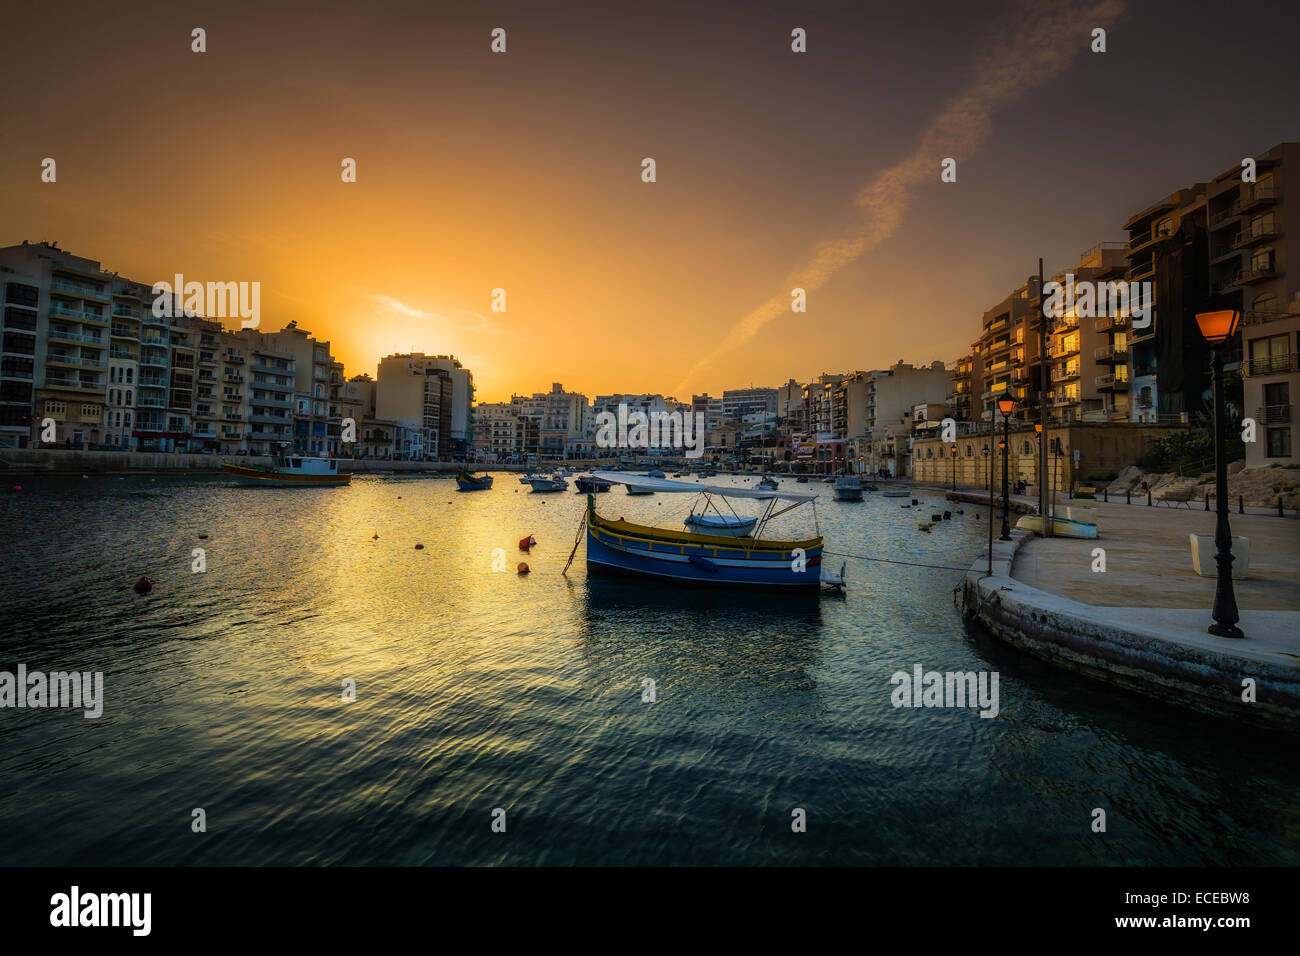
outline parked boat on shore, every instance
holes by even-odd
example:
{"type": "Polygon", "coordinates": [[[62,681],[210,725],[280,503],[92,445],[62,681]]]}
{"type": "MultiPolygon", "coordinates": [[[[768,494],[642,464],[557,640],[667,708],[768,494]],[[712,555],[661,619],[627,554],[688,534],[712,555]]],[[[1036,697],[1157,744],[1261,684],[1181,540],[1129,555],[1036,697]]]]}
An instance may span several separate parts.
{"type": "Polygon", "coordinates": [[[241,484],[283,487],[322,487],[348,485],[352,474],[339,471],[337,459],[314,458],[295,455],[277,455],[271,465],[240,465],[224,462],[220,465],[225,472],[235,477],[241,484]]]}
{"type": "MultiPolygon", "coordinates": [[[[1053,536],[1086,539],[1095,539],[1099,536],[1096,524],[1059,517],[1052,517],[1051,522],[1051,528],[1053,536]]],[[[1044,527],[1043,516],[1039,514],[1027,514],[1020,517],[1015,526],[1018,530],[1029,530],[1041,535],[1044,527]]]]}

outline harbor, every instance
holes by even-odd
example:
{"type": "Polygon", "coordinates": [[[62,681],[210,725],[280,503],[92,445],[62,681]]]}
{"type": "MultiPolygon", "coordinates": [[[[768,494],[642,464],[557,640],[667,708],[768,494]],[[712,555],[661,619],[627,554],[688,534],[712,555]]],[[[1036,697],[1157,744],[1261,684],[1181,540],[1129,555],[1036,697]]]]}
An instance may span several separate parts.
{"type": "MultiPolygon", "coordinates": [[[[979,566],[988,533],[988,509],[947,501],[941,489],[912,488],[918,503],[867,491],[863,501],[835,501],[831,485],[812,484],[828,561],[846,562],[848,585],[841,594],[673,586],[587,573],[582,551],[564,574],[588,495],[538,493],[503,475],[487,490],[459,494],[454,479],[358,474],[347,488],[257,489],[217,476],[40,477],[0,499],[0,521],[37,532],[4,544],[5,598],[19,623],[3,637],[3,655],[35,669],[104,672],[101,718],[11,710],[0,768],[12,791],[0,805],[0,856],[15,864],[38,860],[22,832],[44,832],[39,861],[68,864],[818,863],[905,864],[1294,864],[1299,773],[1274,733],[1136,695],[1024,653],[960,612],[964,568],[979,566]],[[968,708],[897,708],[890,677],[924,670],[998,675],[995,719],[968,708]],[[1097,805],[1125,819],[1100,841],[1086,822],[1097,805]],[[497,806],[510,816],[509,842],[496,841],[481,821],[497,806]],[[789,842],[789,811],[799,805],[816,823],[801,842],[789,842]],[[191,840],[188,813],[205,808],[212,839],[191,840]],[[947,509],[951,516],[923,533],[917,521],[947,509]],[[175,829],[155,825],[169,807],[185,819],[175,829]],[[193,572],[193,548],[206,550],[206,571],[193,572]],[[142,573],[153,582],[145,596],[130,589],[142,573]]],[[[649,526],[681,528],[693,495],[628,495],[616,489],[596,496],[601,514],[649,526]]],[[[1131,574],[1121,530],[1103,517],[1101,543],[1114,548],[1113,581],[1131,574]]],[[[718,475],[711,483],[752,490],[756,480],[718,475]]],[[[813,527],[794,516],[782,535],[813,527]]],[[[736,502],[742,516],[765,504],[736,502]]]]}

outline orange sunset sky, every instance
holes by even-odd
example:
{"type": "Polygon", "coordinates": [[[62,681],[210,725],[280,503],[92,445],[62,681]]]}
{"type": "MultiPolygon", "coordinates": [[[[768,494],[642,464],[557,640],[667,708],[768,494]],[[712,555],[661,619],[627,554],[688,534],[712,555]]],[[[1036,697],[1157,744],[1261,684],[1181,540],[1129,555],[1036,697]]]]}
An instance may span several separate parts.
{"type": "Polygon", "coordinates": [[[650,391],[676,394],[807,379],[818,372],[957,358],[977,335],[979,316],[1046,258],[1051,273],[1098,240],[1124,238],[1123,220],[1161,197],[1296,134],[1296,108],[1280,91],[1299,87],[1295,57],[1259,52],[1285,42],[1278,33],[1212,37],[1198,27],[1214,8],[1188,3],[1176,23],[1121,0],[1096,3],[874,4],[322,4],[299,8],[242,2],[161,8],[134,3],[9,10],[2,38],[7,89],[0,163],[0,245],[45,238],[131,278],[261,281],[263,329],[298,320],[356,372],[373,372],[380,355],[406,350],[456,354],[474,371],[480,401],[548,388],[553,380],[582,392],[650,391]],[[1226,62],[1255,62],[1252,76],[1197,68],[1212,44],[1226,62]],[[1110,51],[1090,53],[1089,30],[1108,27],[1110,51]],[[808,313],[789,311],[791,287],[808,288],[808,313]],[[940,183],[940,160],[958,158],[958,182],[940,183]],[[807,29],[808,53],[790,52],[790,29],[807,29]],[[340,182],[342,158],[357,159],[358,183],[340,182]],[[507,53],[491,54],[489,32],[507,29],[507,53]],[[40,183],[40,161],[56,158],[58,182],[40,183]],[[207,30],[207,53],[190,52],[192,27],[207,30]],[[641,158],[656,159],[658,182],[641,182],[641,158]],[[506,289],[507,312],[491,312],[491,291],[506,289]]]}

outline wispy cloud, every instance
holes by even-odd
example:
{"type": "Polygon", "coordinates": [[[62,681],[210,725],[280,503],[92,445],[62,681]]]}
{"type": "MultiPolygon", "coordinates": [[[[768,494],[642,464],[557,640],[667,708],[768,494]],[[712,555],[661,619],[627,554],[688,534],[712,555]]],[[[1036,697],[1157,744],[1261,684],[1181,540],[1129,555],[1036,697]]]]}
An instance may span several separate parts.
{"type": "Polygon", "coordinates": [[[368,293],[363,293],[366,298],[379,305],[381,314],[395,314],[408,318],[432,320],[459,328],[484,334],[498,334],[500,330],[489,318],[480,313],[468,309],[456,308],[446,312],[423,309],[388,295],[368,293]]]}
{"type": "Polygon", "coordinates": [[[695,364],[674,391],[683,395],[703,370],[722,354],[742,348],[771,321],[790,312],[790,288],[801,287],[809,292],[821,288],[840,270],[893,235],[902,222],[914,189],[923,184],[938,184],[942,159],[952,156],[960,166],[990,137],[993,110],[1061,73],[1074,57],[1088,51],[1093,27],[1109,28],[1124,10],[1123,0],[1066,0],[1051,5],[1040,0],[1022,0],[1009,39],[986,49],[975,63],[975,80],[948,102],[940,114],[930,123],[912,153],[874,178],[859,191],[853,204],[863,213],[859,224],[847,234],[819,242],[805,262],[790,273],[785,288],[749,313],[729,331],[713,351],[695,364]]]}

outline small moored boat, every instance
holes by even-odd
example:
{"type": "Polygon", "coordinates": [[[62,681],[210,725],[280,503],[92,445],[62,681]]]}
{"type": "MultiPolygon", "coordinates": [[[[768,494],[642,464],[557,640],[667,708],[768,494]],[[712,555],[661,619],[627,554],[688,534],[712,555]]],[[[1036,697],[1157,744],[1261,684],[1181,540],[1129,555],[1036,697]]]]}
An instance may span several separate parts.
{"type": "MultiPolygon", "coordinates": [[[[702,493],[708,496],[760,499],[767,502],[762,515],[755,519],[755,535],[741,537],[734,534],[740,525],[722,521],[733,534],[714,527],[706,533],[672,530],[606,518],[596,513],[594,496],[588,495],[586,521],[587,566],[590,573],[619,573],[674,581],[718,585],[753,585],[788,588],[817,588],[821,585],[822,535],[799,540],[764,539],[760,536],[768,521],[790,510],[815,501],[814,495],[712,486],[635,476],[648,490],[675,493],[702,493]]],[[[599,478],[626,485],[627,478],[601,471],[599,478]]]]}
{"type": "Polygon", "coordinates": [[[277,455],[271,465],[239,465],[223,462],[221,466],[225,472],[235,477],[241,484],[283,487],[315,487],[345,485],[350,484],[351,474],[339,471],[339,460],[288,455],[277,455]]]}
{"type": "Polygon", "coordinates": [[[855,475],[842,475],[836,481],[834,489],[834,496],[837,501],[863,501],[863,493],[860,478],[855,475]]]}
{"type": "Polygon", "coordinates": [[[688,530],[704,534],[723,535],[734,537],[748,537],[759,520],[755,517],[743,517],[731,515],[710,515],[693,513],[684,520],[688,530]]]}
{"type": "Polygon", "coordinates": [[[568,486],[564,478],[557,477],[534,477],[529,479],[529,483],[535,493],[561,492],[567,490],[568,486]]]}
{"type": "Polygon", "coordinates": [[[462,470],[458,473],[456,479],[459,491],[489,490],[493,484],[493,476],[487,475],[476,476],[462,470]]]}
{"type": "Polygon", "coordinates": [[[575,481],[575,485],[579,493],[597,493],[608,492],[612,486],[610,483],[596,478],[590,475],[581,475],[575,481]]]}

